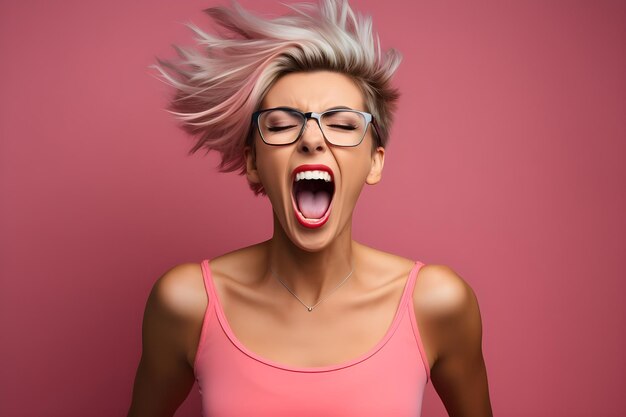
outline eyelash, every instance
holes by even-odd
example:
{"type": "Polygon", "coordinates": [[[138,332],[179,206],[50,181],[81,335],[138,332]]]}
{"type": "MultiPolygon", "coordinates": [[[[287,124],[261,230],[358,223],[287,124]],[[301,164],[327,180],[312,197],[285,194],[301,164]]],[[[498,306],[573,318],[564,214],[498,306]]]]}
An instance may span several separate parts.
{"type": "Polygon", "coordinates": [[[295,125],[288,125],[286,126],[268,126],[268,131],[273,132],[279,132],[296,127],[295,125]]]}
{"type": "Polygon", "coordinates": [[[335,128],[343,130],[355,130],[356,128],[356,126],[352,125],[332,124],[331,125],[327,125],[328,127],[335,128]]]}

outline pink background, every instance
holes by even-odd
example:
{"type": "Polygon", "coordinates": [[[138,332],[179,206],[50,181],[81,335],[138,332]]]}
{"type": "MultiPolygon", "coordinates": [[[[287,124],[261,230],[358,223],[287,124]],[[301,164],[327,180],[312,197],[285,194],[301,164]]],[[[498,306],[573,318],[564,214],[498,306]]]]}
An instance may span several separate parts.
{"type": "MultiPolygon", "coordinates": [[[[626,3],[622,1],[400,1],[353,0],[353,6],[373,15],[384,45],[397,47],[406,57],[395,81],[403,93],[392,134],[383,183],[366,190],[355,215],[356,238],[379,248],[426,262],[450,264],[473,286],[480,300],[484,323],[484,343],[494,412],[500,416],[622,416],[626,405],[624,274],[626,263],[626,3]]],[[[191,44],[191,35],[182,22],[208,23],[200,11],[216,1],[2,1],[0,11],[0,195],[0,416],[124,416],[129,403],[133,379],[140,354],[140,326],[145,301],[154,279],[176,263],[201,260],[270,236],[270,209],[265,199],[253,197],[242,177],[215,173],[216,156],[186,156],[191,142],[163,110],[171,91],[149,74],[155,56],[173,57],[172,43],[191,44]]],[[[444,410],[429,386],[423,416],[444,416],[444,410]]],[[[199,399],[195,389],[176,416],[199,416],[199,399]]],[[[261,11],[283,11],[275,0],[241,2],[261,11]]]]}

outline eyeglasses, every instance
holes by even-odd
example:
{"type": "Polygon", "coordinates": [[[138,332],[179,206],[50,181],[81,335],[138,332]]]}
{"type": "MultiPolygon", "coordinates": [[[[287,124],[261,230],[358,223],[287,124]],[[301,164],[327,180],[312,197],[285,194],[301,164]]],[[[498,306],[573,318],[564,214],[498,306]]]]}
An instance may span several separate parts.
{"type": "Polygon", "coordinates": [[[264,143],[275,146],[288,145],[297,141],[303,133],[308,119],[315,119],[324,137],[330,144],[343,147],[352,147],[357,146],[362,142],[370,122],[378,135],[373,117],[370,113],[349,109],[332,109],[320,113],[310,112],[304,113],[288,107],[278,107],[255,112],[252,116],[252,123],[256,125],[259,133],[264,143]]]}

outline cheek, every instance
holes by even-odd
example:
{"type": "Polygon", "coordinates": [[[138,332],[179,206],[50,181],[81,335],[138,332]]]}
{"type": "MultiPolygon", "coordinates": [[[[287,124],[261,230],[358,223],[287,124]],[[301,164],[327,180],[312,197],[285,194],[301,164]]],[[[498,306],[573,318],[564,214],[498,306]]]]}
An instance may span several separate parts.
{"type": "MultiPolygon", "coordinates": [[[[263,149],[257,148],[256,161],[256,166],[260,181],[269,197],[276,192],[278,187],[284,182],[284,176],[287,169],[288,155],[285,149],[280,148],[263,149]]],[[[267,148],[267,145],[262,144],[261,146],[265,146],[267,148]]]]}
{"type": "MultiPolygon", "coordinates": [[[[357,199],[364,185],[371,168],[371,154],[369,148],[364,148],[363,150],[359,149],[358,153],[354,153],[348,158],[344,159],[345,163],[342,170],[344,174],[343,177],[344,184],[352,199],[357,199]]],[[[352,149],[353,152],[356,149],[352,149]]]]}
{"type": "Polygon", "coordinates": [[[346,162],[346,168],[350,174],[350,176],[359,181],[364,180],[371,168],[372,156],[370,145],[366,146],[360,146],[356,148],[347,148],[346,150],[351,152],[346,154],[344,159],[346,162]]]}

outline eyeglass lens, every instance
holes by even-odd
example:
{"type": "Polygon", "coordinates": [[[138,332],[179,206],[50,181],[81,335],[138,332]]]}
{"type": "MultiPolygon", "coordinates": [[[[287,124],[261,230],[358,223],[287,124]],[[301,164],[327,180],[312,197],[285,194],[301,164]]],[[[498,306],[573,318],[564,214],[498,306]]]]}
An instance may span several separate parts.
{"type": "MultiPolygon", "coordinates": [[[[367,128],[366,121],[363,115],[357,112],[341,110],[333,110],[323,113],[320,119],[320,125],[325,138],[332,144],[340,146],[354,146],[361,142],[367,128]]],[[[258,120],[258,125],[263,138],[267,143],[277,145],[293,143],[297,140],[307,119],[300,113],[282,109],[277,109],[270,111],[261,113],[258,120]]]]}

